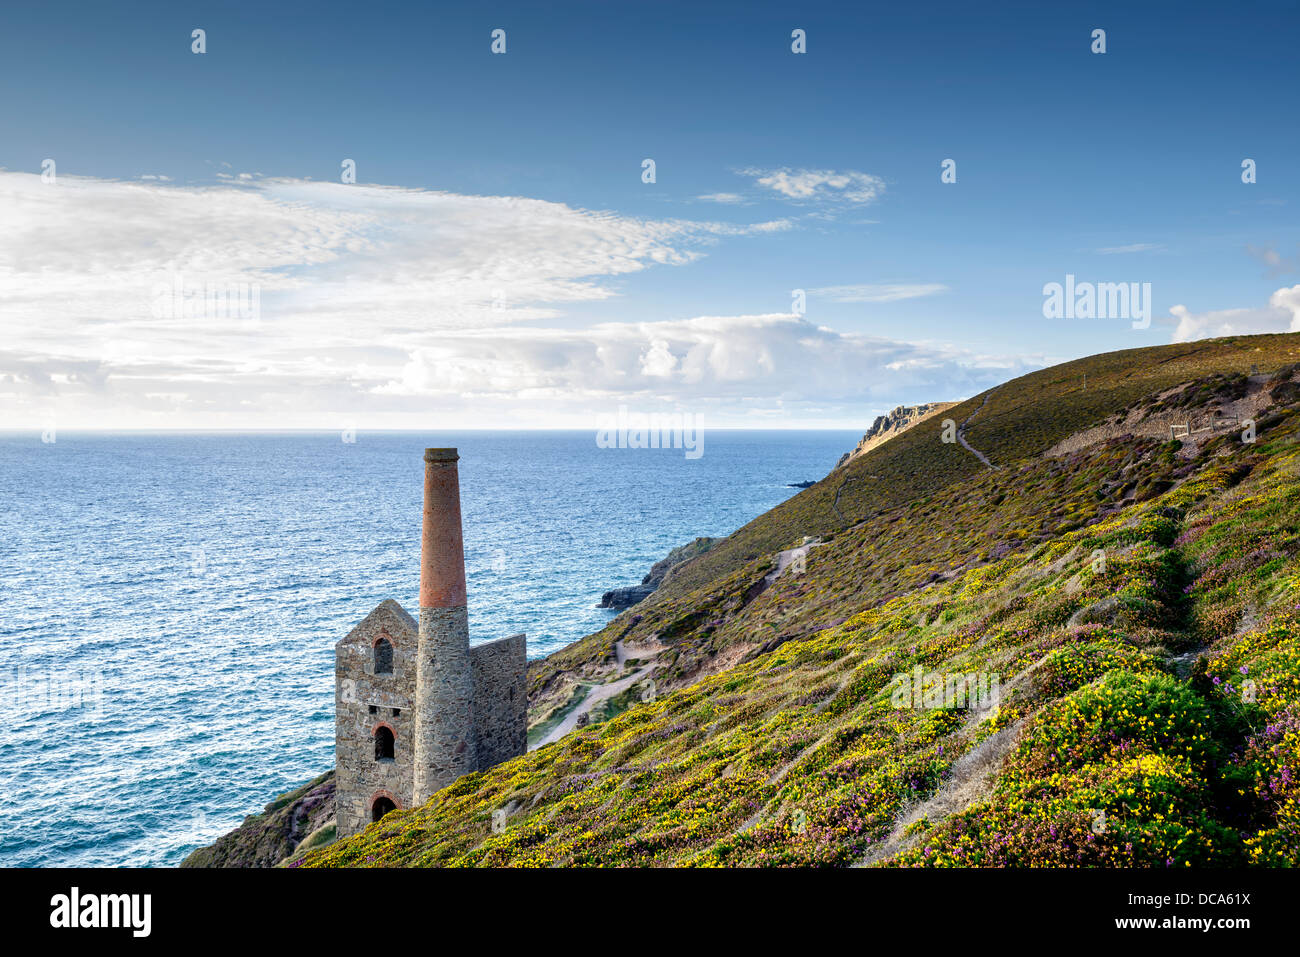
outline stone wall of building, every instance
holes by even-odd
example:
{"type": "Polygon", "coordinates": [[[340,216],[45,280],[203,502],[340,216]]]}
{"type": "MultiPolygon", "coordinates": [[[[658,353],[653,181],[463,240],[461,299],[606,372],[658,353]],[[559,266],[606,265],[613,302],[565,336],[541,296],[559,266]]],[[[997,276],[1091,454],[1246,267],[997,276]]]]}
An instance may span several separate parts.
{"type": "Polygon", "coordinates": [[[473,716],[474,692],[469,650],[467,611],[464,605],[452,607],[422,607],[419,611],[419,646],[416,711],[416,742],[414,772],[414,795],[417,803],[422,803],[461,776],[477,769],[473,716]]]}
{"type": "Polygon", "coordinates": [[[418,623],[395,600],[384,601],[336,647],[336,689],[337,831],[343,838],[363,830],[381,811],[418,806],[460,777],[527,752],[526,636],[518,635],[470,650],[469,644],[457,450],[453,448],[426,448],[421,536],[421,566],[418,623]],[[392,655],[376,656],[376,643],[382,639],[392,644],[392,655]]]}
{"type": "Polygon", "coordinates": [[[518,635],[470,648],[474,688],[474,718],[478,753],[477,770],[484,770],[527,752],[527,668],[525,635],[518,635]]]}
{"type": "MultiPolygon", "coordinates": [[[[421,662],[418,625],[398,603],[389,599],[379,606],[336,645],[336,793],[338,834],[342,837],[360,832],[372,822],[374,800],[387,796],[399,809],[416,806],[463,774],[486,769],[527,752],[526,637],[521,634],[467,649],[472,701],[451,682],[440,680],[446,673],[433,669],[433,655],[425,664],[426,691],[439,690],[422,696],[417,689],[421,662]],[[383,637],[393,646],[392,674],[375,674],[375,644],[383,637]],[[394,758],[376,760],[375,731],[382,724],[394,733],[394,758]],[[426,774],[430,794],[419,794],[418,756],[432,759],[426,774]]],[[[465,636],[466,623],[462,609],[423,609],[427,631],[432,626],[465,636]]]]}
{"type": "Polygon", "coordinates": [[[337,826],[340,837],[357,833],[371,823],[374,799],[386,795],[399,809],[413,806],[413,782],[418,625],[395,600],[384,601],[336,645],[336,706],[337,826]],[[387,638],[393,647],[392,674],[375,674],[375,644],[379,638],[387,638]],[[376,761],[375,728],[386,725],[394,734],[393,759],[376,761]]]}

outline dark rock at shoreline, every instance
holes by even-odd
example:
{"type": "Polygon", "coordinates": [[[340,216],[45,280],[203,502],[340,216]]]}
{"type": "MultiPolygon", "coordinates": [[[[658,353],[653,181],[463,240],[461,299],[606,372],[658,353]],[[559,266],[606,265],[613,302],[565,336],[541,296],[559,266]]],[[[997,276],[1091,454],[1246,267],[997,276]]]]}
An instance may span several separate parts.
{"type": "Polygon", "coordinates": [[[795,483],[787,483],[786,487],[804,489],[809,488],[816,484],[816,480],[814,480],[795,483]]]}
{"type": "Polygon", "coordinates": [[[637,585],[617,588],[603,593],[599,607],[604,608],[623,609],[631,606],[645,599],[655,590],[655,586],[637,585]]]}
{"type": "Polygon", "coordinates": [[[655,591],[670,574],[675,567],[691,560],[709,550],[719,540],[707,537],[700,537],[687,544],[673,549],[666,557],[655,563],[639,585],[619,587],[603,593],[599,608],[625,609],[642,601],[655,591]]]}

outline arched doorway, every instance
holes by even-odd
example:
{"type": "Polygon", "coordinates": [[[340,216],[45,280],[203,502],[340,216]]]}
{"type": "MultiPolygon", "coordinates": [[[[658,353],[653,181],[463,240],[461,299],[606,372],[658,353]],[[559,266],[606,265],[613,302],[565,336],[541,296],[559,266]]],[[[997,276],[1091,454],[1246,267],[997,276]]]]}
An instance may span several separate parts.
{"type": "Polygon", "coordinates": [[[377,797],[372,806],[372,822],[378,822],[387,814],[396,809],[396,805],[394,801],[388,797],[384,796],[377,797]]]}

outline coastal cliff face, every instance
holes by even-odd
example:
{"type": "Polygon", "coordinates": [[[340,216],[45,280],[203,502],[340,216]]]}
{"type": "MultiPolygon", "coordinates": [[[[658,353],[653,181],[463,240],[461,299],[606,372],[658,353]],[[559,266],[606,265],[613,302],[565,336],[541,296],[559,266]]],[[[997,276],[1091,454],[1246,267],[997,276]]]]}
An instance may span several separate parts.
{"type": "Polygon", "coordinates": [[[848,463],[929,418],[958,404],[954,402],[937,402],[911,406],[898,406],[886,415],[878,416],[855,448],[841,457],[835,465],[835,469],[839,469],[848,463]]]}
{"type": "Polygon", "coordinates": [[[259,814],[248,816],[240,827],[218,839],[214,844],[196,850],[181,862],[180,867],[275,867],[313,848],[323,846],[334,840],[335,791],[334,774],[333,769],[299,788],[278,797],[259,814]]]}
{"type": "Polygon", "coordinates": [[[689,543],[672,549],[666,557],[655,563],[639,585],[616,588],[604,593],[599,606],[603,608],[624,609],[641,602],[655,591],[675,567],[684,563],[709,550],[717,539],[706,537],[699,537],[689,543]]]}

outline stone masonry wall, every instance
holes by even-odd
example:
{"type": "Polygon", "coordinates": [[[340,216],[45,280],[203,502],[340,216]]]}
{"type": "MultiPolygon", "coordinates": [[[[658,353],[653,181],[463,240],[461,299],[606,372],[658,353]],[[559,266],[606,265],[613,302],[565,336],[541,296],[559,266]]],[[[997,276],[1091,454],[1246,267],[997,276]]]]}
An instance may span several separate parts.
{"type": "Polygon", "coordinates": [[[421,660],[418,624],[397,602],[388,599],[336,644],[336,797],[338,834],[342,838],[362,831],[371,823],[374,798],[387,795],[400,809],[415,806],[463,774],[486,769],[527,752],[526,637],[521,634],[468,649],[466,609],[422,609],[428,661],[421,660]],[[394,759],[378,761],[375,757],[374,729],[381,723],[391,728],[395,735],[394,759]],[[393,674],[374,674],[374,644],[383,635],[393,645],[393,674]],[[417,757],[430,761],[424,778],[430,793],[419,794],[417,757]],[[426,696],[417,692],[421,664],[425,667],[426,696]],[[429,648],[442,649],[444,668],[438,669],[429,648]],[[450,667],[460,646],[466,648],[461,668],[450,667]]]}
{"type": "Polygon", "coordinates": [[[416,746],[414,770],[414,795],[417,802],[422,803],[461,776],[477,769],[473,712],[473,680],[470,662],[467,611],[464,605],[450,607],[422,607],[419,612],[419,642],[416,714],[416,746]]]}
{"type": "Polygon", "coordinates": [[[371,823],[371,806],[376,795],[389,796],[401,809],[413,806],[412,792],[415,722],[415,683],[418,642],[417,624],[395,600],[384,601],[336,645],[336,700],[337,826],[340,837],[357,833],[371,823]],[[394,759],[375,761],[374,728],[382,722],[394,731],[394,759]],[[393,645],[393,674],[374,674],[374,643],[382,635],[393,645]]]}
{"type": "Polygon", "coordinates": [[[521,634],[470,648],[474,688],[474,716],[478,751],[477,770],[484,770],[527,752],[527,732],[526,637],[521,634]]]}

